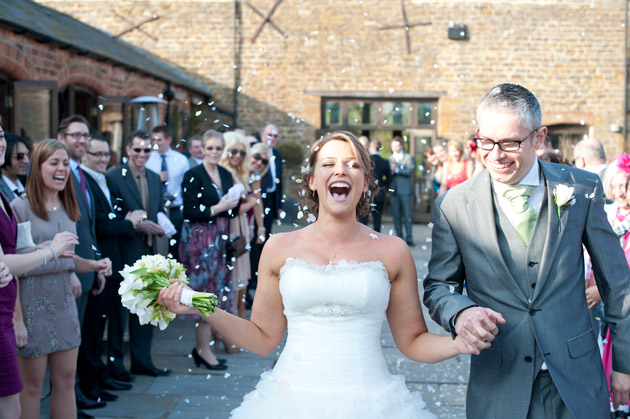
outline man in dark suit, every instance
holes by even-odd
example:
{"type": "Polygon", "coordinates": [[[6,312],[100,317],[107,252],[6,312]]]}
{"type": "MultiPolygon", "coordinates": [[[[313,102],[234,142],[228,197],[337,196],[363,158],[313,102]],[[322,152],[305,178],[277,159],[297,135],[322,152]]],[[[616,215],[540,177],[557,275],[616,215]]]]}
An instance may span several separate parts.
{"type": "MultiPolygon", "coordinates": [[[[82,337],[85,342],[85,356],[91,363],[98,366],[98,380],[92,380],[92,386],[82,388],[86,395],[99,397],[104,400],[114,400],[118,397],[104,390],[129,390],[131,385],[114,380],[109,374],[102,360],[103,336],[106,321],[107,319],[109,342],[116,339],[121,340],[124,333],[123,308],[120,297],[117,292],[122,279],[119,273],[123,268],[121,246],[121,241],[133,238],[137,226],[146,214],[143,210],[131,211],[123,216],[114,213],[111,198],[105,175],[111,156],[108,143],[100,137],[90,139],[88,149],[83,161],[83,170],[94,197],[97,243],[104,257],[108,257],[112,262],[112,275],[107,277],[104,293],[89,296],[86,316],[95,319],[91,328],[82,329],[82,337]]],[[[128,373],[117,376],[125,381],[130,381],[132,377],[128,373]]]]}
{"type": "MultiPolygon", "coordinates": [[[[56,138],[66,146],[70,158],[69,162],[71,170],[75,196],[80,212],[80,218],[76,223],[76,227],[79,244],[75,250],[77,255],[87,259],[100,259],[101,255],[98,251],[96,245],[94,197],[81,166],[81,162],[87,147],[87,143],[91,136],[87,119],[80,115],[71,115],[60,122],[56,138]]],[[[105,406],[101,400],[85,397],[80,387],[91,386],[94,378],[97,374],[97,366],[85,359],[85,348],[88,339],[83,338],[79,351],[77,367],[77,376],[85,378],[75,388],[75,394],[77,401],[77,406],[81,409],[86,409],[105,406]]],[[[86,310],[90,293],[100,294],[104,288],[105,278],[102,274],[90,273],[71,274],[77,276],[81,284],[82,292],[80,296],[76,301],[81,328],[90,329],[96,319],[89,317],[85,317],[86,310]]]]}
{"type": "Polygon", "coordinates": [[[406,235],[404,238],[409,246],[413,246],[412,215],[412,199],[413,195],[411,179],[415,169],[415,161],[414,157],[404,151],[403,141],[401,137],[393,137],[391,144],[391,149],[393,154],[389,157],[390,167],[392,177],[390,187],[390,206],[396,234],[398,237],[403,238],[403,224],[404,224],[406,235]]]}
{"type": "MultiPolygon", "coordinates": [[[[136,131],[130,134],[126,148],[128,161],[117,168],[110,170],[107,174],[107,182],[114,205],[114,212],[121,215],[138,210],[146,211],[146,218],[139,223],[132,238],[121,241],[122,264],[132,265],[144,255],[152,255],[156,253],[156,236],[163,234],[162,228],[157,224],[157,213],[162,210],[163,188],[158,174],[144,168],[152,150],[150,135],[142,131],[136,131]]],[[[150,355],[153,325],[140,325],[137,315],[133,314],[129,318],[131,373],[152,376],[162,376],[170,374],[169,370],[159,369],[154,366],[150,355]]],[[[124,375],[123,361],[124,351],[122,335],[113,336],[109,347],[111,351],[108,361],[110,372],[115,379],[124,375]]]]}
{"type": "Polygon", "coordinates": [[[277,144],[279,140],[278,128],[272,124],[267,124],[261,132],[261,141],[270,147],[270,158],[269,169],[262,179],[262,196],[264,211],[264,225],[266,232],[265,238],[268,239],[272,229],[274,219],[280,219],[284,218],[283,203],[282,166],[282,156],[280,152],[274,148],[277,144]]]}
{"type": "Polygon", "coordinates": [[[523,86],[502,84],[490,89],[477,108],[478,131],[475,138],[485,171],[450,190],[436,200],[433,214],[432,251],[428,274],[424,281],[424,301],[433,319],[454,335],[460,336],[480,352],[472,356],[466,408],[468,418],[610,418],[608,388],[595,335],[592,330],[585,294],[583,245],[590,254],[597,284],[602,296],[613,342],[611,386],[615,404],[626,404],[630,391],[630,312],[628,307],[630,272],[618,240],[606,218],[601,182],[597,175],[563,165],[542,162],[536,158],[536,148],[544,142],[547,132],[537,98],[523,86]]]}
{"type": "MultiPolygon", "coordinates": [[[[390,183],[391,174],[389,162],[380,156],[379,152],[382,147],[382,143],[378,139],[374,139],[369,142],[368,149],[370,153],[370,157],[372,162],[372,173],[375,179],[375,182],[378,187],[378,191],[373,199],[373,206],[370,212],[373,219],[373,227],[375,231],[380,232],[381,230],[381,221],[386,195],[386,191],[390,183]]],[[[367,225],[368,223],[369,215],[360,218],[360,222],[367,225]]],[[[373,193],[372,188],[369,192],[373,193]]]]}

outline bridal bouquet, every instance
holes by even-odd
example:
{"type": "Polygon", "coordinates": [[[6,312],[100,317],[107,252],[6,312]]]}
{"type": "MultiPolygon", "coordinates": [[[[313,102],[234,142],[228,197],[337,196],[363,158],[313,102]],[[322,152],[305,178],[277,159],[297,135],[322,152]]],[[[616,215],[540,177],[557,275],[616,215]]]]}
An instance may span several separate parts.
{"type": "MultiPolygon", "coordinates": [[[[120,273],[123,279],[120,285],[119,292],[123,306],[129,309],[131,313],[137,314],[141,325],[149,323],[163,330],[167,327],[169,322],[174,319],[176,315],[163,306],[156,302],[157,296],[162,289],[170,286],[169,279],[176,279],[186,284],[189,282],[182,264],[172,259],[159,255],[145,255],[131,266],[126,265],[120,273]]],[[[196,292],[184,287],[181,297],[181,303],[199,310],[201,314],[205,316],[215,312],[218,303],[216,295],[209,293],[196,292]]]]}

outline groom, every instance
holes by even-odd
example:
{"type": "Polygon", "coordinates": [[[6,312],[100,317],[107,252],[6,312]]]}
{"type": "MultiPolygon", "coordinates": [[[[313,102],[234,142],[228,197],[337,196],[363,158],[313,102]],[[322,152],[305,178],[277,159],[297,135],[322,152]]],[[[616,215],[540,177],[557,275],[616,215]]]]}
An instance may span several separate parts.
{"type": "Polygon", "coordinates": [[[591,327],[584,290],[583,243],[591,256],[598,287],[602,296],[613,342],[612,390],[616,404],[628,402],[630,386],[630,273],[622,250],[606,219],[601,182],[597,176],[584,171],[536,160],[536,147],[544,142],[548,129],[540,125],[542,118],[539,103],[532,93],[519,85],[501,84],[491,89],[478,106],[476,140],[481,158],[487,170],[480,175],[452,189],[435,203],[432,239],[433,246],[428,275],[424,281],[424,301],[433,319],[477,348],[481,353],[472,356],[466,411],[468,418],[610,418],[607,386],[597,343],[591,327]],[[573,187],[572,195],[562,196],[568,187],[573,187]],[[465,281],[468,295],[462,294],[465,281]]]}

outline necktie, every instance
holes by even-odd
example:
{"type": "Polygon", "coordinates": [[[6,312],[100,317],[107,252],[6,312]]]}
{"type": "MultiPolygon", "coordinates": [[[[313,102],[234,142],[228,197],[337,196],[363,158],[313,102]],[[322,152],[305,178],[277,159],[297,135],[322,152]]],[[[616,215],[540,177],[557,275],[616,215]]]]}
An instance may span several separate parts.
{"type": "Polygon", "coordinates": [[[80,165],[77,166],[77,171],[79,175],[79,177],[81,189],[85,198],[85,199],[89,209],[90,207],[90,203],[87,191],[87,186],[86,179],[80,165]]]}
{"type": "MultiPolygon", "coordinates": [[[[167,172],[167,165],[166,158],[166,154],[160,154],[161,158],[162,158],[161,167],[161,171],[163,172],[167,172]]],[[[163,187],[163,191],[166,192],[167,186],[167,181],[163,182],[162,181],[163,187]]]]}
{"type": "MultiPolygon", "coordinates": [[[[144,208],[148,212],[150,207],[148,190],[148,186],[145,182],[145,178],[142,174],[138,174],[136,178],[136,183],[138,187],[144,208]]],[[[146,239],[147,245],[152,248],[153,239],[152,234],[147,234],[146,239]]]]}
{"type": "Polygon", "coordinates": [[[528,245],[534,229],[537,217],[537,215],[533,208],[528,204],[528,199],[536,186],[521,186],[519,187],[509,187],[502,195],[507,199],[508,199],[513,209],[513,225],[517,233],[527,246],[528,245]]]}

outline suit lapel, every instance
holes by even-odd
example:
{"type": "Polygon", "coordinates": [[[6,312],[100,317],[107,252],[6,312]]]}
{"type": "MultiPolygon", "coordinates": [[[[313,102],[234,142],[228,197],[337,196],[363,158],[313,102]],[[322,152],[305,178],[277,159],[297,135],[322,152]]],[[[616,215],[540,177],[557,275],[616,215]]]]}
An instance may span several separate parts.
{"type": "Polygon", "coordinates": [[[555,166],[549,165],[539,161],[545,179],[548,210],[548,222],[545,245],[543,249],[540,269],[536,288],[534,294],[534,299],[539,294],[544,284],[554,263],[555,257],[567,226],[570,207],[564,209],[559,220],[556,207],[554,200],[554,190],[558,184],[569,184],[570,182],[563,182],[564,171],[560,170],[555,166]]]}
{"type": "Polygon", "coordinates": [[[487,266],[494,271],[494,277],[503,282],[508,290],[511,290],[521,301],[526,301],[526,296],[522,293],[503,258],[498,240],[494,215],[494,201],[489,173],[485,170],[482,174],[470,180],[469,200],[466,206],[469,219],[469,225],[473,226],[474,232],[480,243],[480,247],[484,250],[484,256],[487,260],[487,266]]]}

